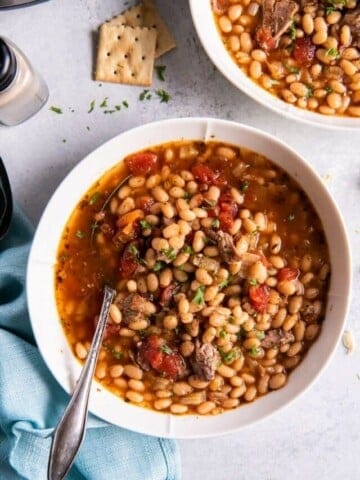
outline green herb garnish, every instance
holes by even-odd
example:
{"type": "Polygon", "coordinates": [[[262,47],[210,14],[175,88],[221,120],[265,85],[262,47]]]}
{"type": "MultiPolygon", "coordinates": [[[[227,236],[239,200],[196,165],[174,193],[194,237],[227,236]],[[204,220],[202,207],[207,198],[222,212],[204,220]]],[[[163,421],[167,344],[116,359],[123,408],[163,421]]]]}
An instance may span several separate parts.
{"type": "Polygon", "coordinates": [[[126,100],[122,102],[122,104],[125,108],[129,108],[129,105],[127,101],[126,100]]]}
{"type": "Polygon", "coordinates": [[[222,289],[228,286],[231,281],[233,280],[233,276],[231,275],[226,279],[222,280],[218,285],[219,288],[222,289]]]}
{"type": "Polygon", "coordinates": [[[333,92],[333,89],[330,87],[328,86],[326,87],[325,88],[325,89],[328,95],[329,94],[333,92]]]}
{"type": "Polygon", "coordinates": [[[141,92],[139,96],[139,100],[142,101],[146,99],[146,100],[150,100],[152,97],[152,96],[149,90],[148,89],[144,89],[146,90],[143,90],[143,92],[141,92]]]}
{"type": "Polygon", "coordinates": [[[160,99],[160,103],[168,103],[171,98],[170,94],[163,89],[159,89],[155,91],[155,93],[160,99]]]}
{"type": "Polygon", "coordinates": [[[187,192],[184,193],[184,197],[182,197],[186,200],[190,199],[191,197],[191,196],[190,192],[185,191],[187,192]]]}
{"type": "Polygon", "coordinates": [[[108,97],[105,97],[101,104],[100,103],[100,108],[106,108],[108,106],[107,99],[108,101],[108,97]]]}
{"type": "Polygon", "coordinates": [[[237,354],[235,350],[230,350],[230,351],[225,353],[222,349],[218,349],[220,354],[222,358],[225,363],[230,363],[236,359],[237,358],[237,354]]]}
{"type": "Polygon", "coordinates": [[[254,346],[250,351],[249,349],[249,353],[250,355],[255,357],[259,355],[260,351],[259,348],[254,346]]]}
{"type": "Polygon", "coordinates": [[[100,192],[95,192],[90,198],[88,203],[90,204],[88,205],[94,205],[96,203],[100,196],[100,192]]]}
{"type": "Polygon", "coordinates": [[[90,127],[88,126],[86,126],[86,128],[89,132],[90,131],[90,127]]]}
{"type": "Polygon", "coordinates": [[[325,15],[327,16],[336,11],[337,11],[336,7],[332,6],[326,6],[325,9],[325,15]]]}
{"type": "Polygon", "coordinates": [[[204,296],[205,286],[202,285],[197,289],[194,297],[193,298],[193,302],[199,305],[202,305],[204,302],[204,296]]]}
{"type": "Polygon", "coordinates": [[[328,56],[335,58],[333,59],[337,59],[341,56],[340,55],[339,51],[335,48],[330,48],[326,51],[325,55],[328,56]]]}
{"type": "Polygon", "coordinates": [[[211,225],[214,228],[218,228],[220,227],[220,223],[219,219],[216,218],[212,220],[211,225]]]}
{"type": "Polygon", "coordinates": [[[192,247],[188,245],[185,245],[182,249],[183,252],[191,255],[195,252],[194,251],[192,247]]]}
{"type": "Polygon", "coordinates": [[[157,75],[157,78],[161,81],[165,81],[165,77],[164,75],[166,68],[166,66],[156,66],[154,67],[157,75]]]}
{"type": "Polygon", "coordinates": [[[164,262],[158,261],[154,264],[154,265],[152,269],[155,272],[157,272],[163,269],[166,265],[164,262]]]}
{"type": "Polygon", "coordinates": [[[152,224],[145,220],[140,220],[140,225],[143,230],[150,229],[152,228],[152,224]]]}
{"type": "Polygon", "coordinates": [[[296,36],[296,27],[294,23],[292,23],[292,24],[289,28],[289,35],[291,40],[295,40],[296,36]]]}
{"type": "Polygon", "coordinates": [[[300,70],[299,69],[299,68],[292,66],[288,64],[286,64],[285,67],[290,73],[294,74],[298,74],[300,70]]]}
{"type": "Polygon", "coordinates": [[[263,340],[265,337],[265,333],[262,331],[258,331],[257,333],[257,337],[259,340],[263,340]]]}
{"type": "Polygon", "coordinates": [[[88,113],[90,113],[94,110],[95,106],[95,100],[92,100],[90,104],[90,109],[89,107],[88,113]]]}
{"type": "Polygon", "coordinates": [[[220,338],[225,339],[227,335],[226,331],[222,330],[221,330],[220,334],[220,338]]]}
{"type": "Polygon", "coordinates": [[[51,111],[57,114],[63,114],[63,112],[61,108],[53,106],[52,106],[48,109],[51,111]]]}
{"type": "Polygon", "coordinates": [[[65,139],[63,139],[62,142],[65,143],[68,141],[65,139]]]}
{"type": "Polygon", "coordinates": [[[173,350],[167,345],[165,344],[160,347],[160,350],[167,355],[171,355],[173,352],[173,350]]]}
{"type": "Polygon", "coordinates": [[[161,250],[161,253],[165,256],[170,260],[173,261],[177,256],[177,252],[172,248],[168,248],[170,249],[165,249],[161,250]]]}
{"type": "Polygon", "coordinates": [[[249,187],[249,183],[247,181],[243,181],[240,186],[240,190],[241,192],[245,192],[248,188],[249,187]]]}
{"type": "Polygon", "coordinates": [[[247,334],[246,330],[242,327],[240,327],[240,329],[238,333],[237,334],[238,339],[241,340],[245,338],[246,338],[247,334]]]}
{"type": "Polygon", "coordinates": [[[306,98],[311,98],[313,95],[314,89],[313,85],[307,85],[307,91],[306,98]]]}
{"type": "Polygon", "coordinates": [[[85,237],[85,233],[83,231],[79,230],[77,230],[76,235],[77,238],[81,239],[85,237]]]}
{"type": "Polygon", "coordinates": [[[253,286],[256,286],[258,282],[257,281],[256,279],[252,278],[250,279],[249,280],[249,284],[253,286]]]}

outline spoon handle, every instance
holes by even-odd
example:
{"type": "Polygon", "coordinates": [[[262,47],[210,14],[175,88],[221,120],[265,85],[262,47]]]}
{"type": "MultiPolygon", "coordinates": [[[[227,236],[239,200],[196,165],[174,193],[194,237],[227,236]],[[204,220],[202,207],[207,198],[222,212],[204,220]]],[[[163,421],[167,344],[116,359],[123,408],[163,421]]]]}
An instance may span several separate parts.
{"type": "Polygon", "coordinates": [[[76,386],[71,399],[59,423],[54,432],[51,448],[48,469],[48,480],[62,480],[69,470],[75,458],[83,440],[87,418],[89,395],[95,368],[109,312],[109,309],[115,294],[114,290],[105,285],[103,302],[98,323],[87,358],[76,386]]]}
{"type": "Polygon", "coordinates": [[[9,228],[12,216],[13,206],[12,194],[9,180],[5,167],[0,156],[0,241],[4,238],[9,228]]]}

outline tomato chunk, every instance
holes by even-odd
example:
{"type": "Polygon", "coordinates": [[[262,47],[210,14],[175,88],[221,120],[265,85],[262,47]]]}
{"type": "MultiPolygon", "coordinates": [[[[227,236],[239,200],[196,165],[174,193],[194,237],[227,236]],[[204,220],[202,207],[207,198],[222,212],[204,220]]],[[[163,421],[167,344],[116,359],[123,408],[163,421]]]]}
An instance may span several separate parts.
{"type": "Polygon", "coordinates": [[[218,216],[220,224],[220,229],[228,233],[234,222],[234,220],[238,212],[238,207],[234,199],[230,193],[225,193],[220,196],[219,200],[219,204],[220,212],[218,216]]]}
{"type": "Polygon", "coordinates": [[[176,378],[182,375],[185,370],[185,363],[179,352],[175,349],[169,346],[165,340],[155,335],[151,335],[142,342],[139,348],[139,355],[141,364],[147,364],[152,368],[161,374],[171,378],[176,378]]]}
{"type": "Polygon", "coordinates": [[[293,56],[296,61],[302,66],[304,66],[311,63],[315,55],[316,46],[314,45],[309,37],[305,37],[301,38],[297,38],[294,42],[293,56]]]}
{"type": "Polygon", "coordinates": [[[297,279],[300,273],[298,269],[290,267],[285,267],[281,269],[280,269],[277,275],[278,281],[291,280],[297,279]]]}
{"type": "Polygon", "coordinates": [[[153,172],[157,169],[158,163],[158,157],[156,154],[149,152],[141,152],[132,155],[125,160],[125,162],[130,171],[131,174],[136,175],[146,175],[153,172]]]}
{"type": "Polygon", "coordinates": [[[170,284],[170,285],[163,289],[161,293],[159,303],[162,307],[169,306],[173,296],[179,288],[179,285],[174,284],[170,284]]]}
{"type": "Polygon", "coordinates": [[[139,258],[138,253],[138,242],[134,241],[127,244],[123,252],[120,262],[119,268],[121,277],[124,278],[130,278],[135,272],[138,266],[138,262],[139,258]]]}
{"type": "Polygon", "coordinates": [[[256,32],[255,38],[260,47],[268,51],[273,50],[276,46],[276,42],[272,35],[272,34],[269,28],[263,27],[259,27],[256,32]]]}
{"type": "Polygon", "coordinates": [[[253,307],[260,313],[265,313],[267,309],[268,304],[270,295],[270,292],[268,287],[264,285],[259,285],[257,286],[250,286],[249,291],[250,302],[253,307]]]}
{"type": "Polygon", "coordinates": [[[209,185],[213,185],[221,187],[226,185],[227,181],[221,172],[213,170],[213,169],[206,165],[201,164],[196,166],[192,168],[192,172],[196,180],[201,183],[209,185]]]}
{"type": "Polygon", "coordinates": [[[155,202],[154,198],[150,196],[146,195],[142,196],[141,196],[136,199],[136,207],[142,210],[145,214],[149,214],[151,208],[155,202]]]}

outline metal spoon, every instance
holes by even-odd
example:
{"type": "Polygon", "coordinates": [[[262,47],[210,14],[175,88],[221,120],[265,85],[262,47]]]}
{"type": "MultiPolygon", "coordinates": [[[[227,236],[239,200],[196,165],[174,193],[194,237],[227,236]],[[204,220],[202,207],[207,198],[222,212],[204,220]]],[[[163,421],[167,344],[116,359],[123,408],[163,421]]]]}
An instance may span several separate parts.
{"type": "Polygon", "coordinates": [[[87,419],[89,395],[95,368],[109,312],[109,309],[116,292],[105,284],[104,291],[104,296],[99,319],[97,326],[87,358],[76,386],[71,399],[59,423],[54,432],[51,448],[48,469],[48,480],[62,480],[68,472],[79,450],[84,438],[85,428],[87,419]]]}
{"type": "Polygon", "coordinates": [[[11,191],[10,184],[6,170],[1,158],[0,159],[0,241],[4,238],[9,228],[11,221],[13,209],[13,204],[12,195],[11,191]]]}

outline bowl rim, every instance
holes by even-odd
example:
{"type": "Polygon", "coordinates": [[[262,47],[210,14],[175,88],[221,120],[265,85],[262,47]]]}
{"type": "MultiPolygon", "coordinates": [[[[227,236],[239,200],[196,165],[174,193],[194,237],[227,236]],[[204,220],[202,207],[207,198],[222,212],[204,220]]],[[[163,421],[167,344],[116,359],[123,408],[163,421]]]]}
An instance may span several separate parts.
{"type": "MultiPolygon", "coordinates": [[[[217,119],[192,117],[158,121],[134,128],[113,137],[84,158],[66,176],[53,195],[43,213],[35,234],[28,261],[26,280],[27,299],[31,323],[37,345],[46,364],[57,381],[67,393],[71,392],[81,371],[81,365],[71,351],[61,326],[55,302],[54,287],[54,263],[60,237],[55,230],[62,232],[70,214],[84,194],[102,174],[124,158],[125,154],[115,155],[116,159],[106,160],[108,155],[121,145],[129,153],[172,140],[186,139],[190,140],[213,139],[226,141],[226,135],[251,139],[260,147],[254,150],[261,152],[273,147],[291,159],[290,167],[301,168],[317,188],[313,194],[323,199],[330,216],[330,222],[336,226],[336,243],[342,250],[342,277],[338,284],[344,295],[329,294],[326,316],[335,317],[335,327],[327,331],[326,342],[323,331],[317,342],[325,345],[324,350],[311,348],[302,363],[291,375],[286,388],[271,393],[252,403],[214,417],[190,415],[178,416],[160,413],[123,402],[95,381],[93,385],[89,411],[108,422],[145,434],[171,438],[201,438],[232,433],[260,421],[292,403],[314,383],[329,363],[341,338],[350,302],[351,278],[349,242],[340,212],[320,178],[306,161],[286,144],[272,136],[255,128],[230,121],[217,119]],[[69,189],[95,166],[103,172],[80,188],[80,194],[72,193],[79,199],[61,214],[60,210],[70,193],[69,189]],[[53,319],[52,329],[44,329],[43,318],[53,319]],[[320,357],[320,368],[310,362],[316,350],[315,358],[320,357]],[[133,148],[128,146],[130,139],[136,139],[139,147],[133,148]],[[157,136],[169,138],[163,141],[151,140],[157,136]],[[54,348],[52,340],[59,347],[54,348]]],[[[312,199],[304,185],[299,182],[301,186],[312,199]]],[[[275,164],[279,163],[268,155],[275,164]]],[[[239,141],[241,145],[250,147],[239,141]]]]}
{"type": "Polygon", "coordinates": [[[283,116],[317,127],[338,130],[355,130],[360,128],[360,118],[352,117],[348,116],[344,117],[333,115],[326,115],[299,108],[287,103],[277,97],[258,85],[244,74],[242,70],[237,66],[224,46],[214,20],[211,5],[211,0],[189,0],[191,14],[196,31],[202,45],[209,58],[218,69],[234,86],[260,104],[283,116]]]}

